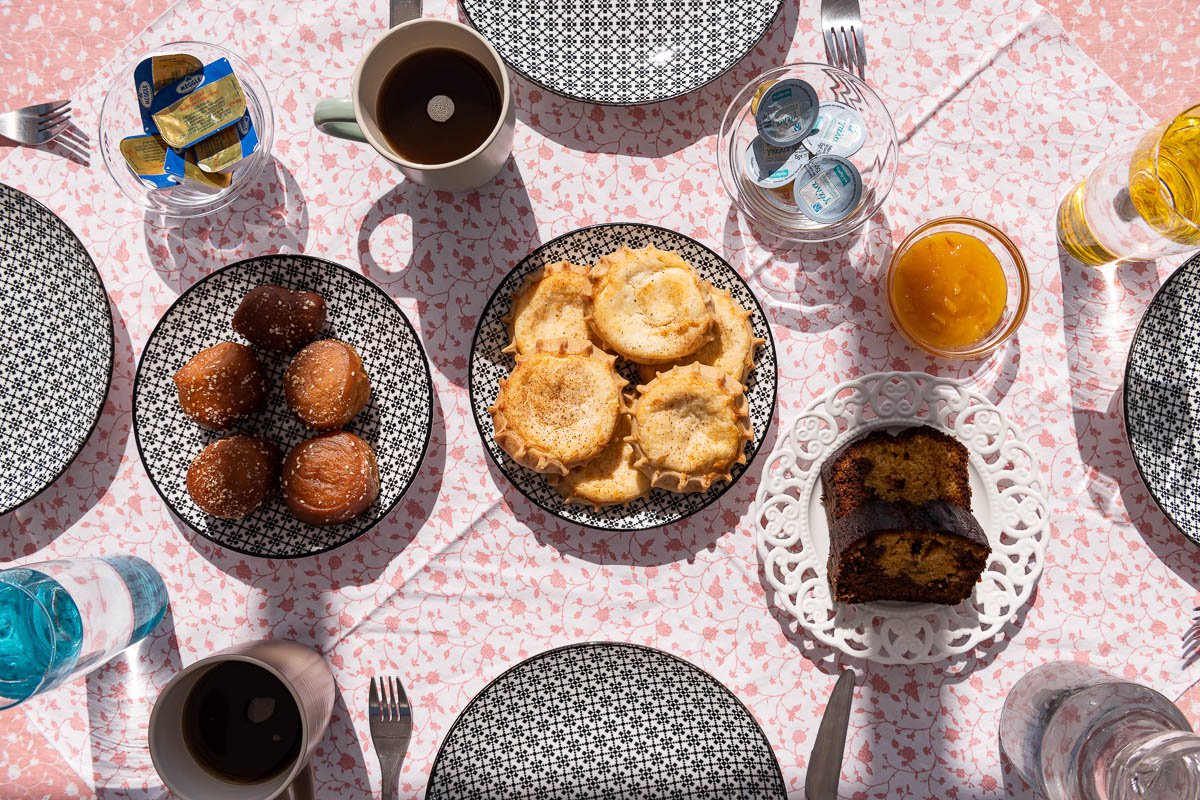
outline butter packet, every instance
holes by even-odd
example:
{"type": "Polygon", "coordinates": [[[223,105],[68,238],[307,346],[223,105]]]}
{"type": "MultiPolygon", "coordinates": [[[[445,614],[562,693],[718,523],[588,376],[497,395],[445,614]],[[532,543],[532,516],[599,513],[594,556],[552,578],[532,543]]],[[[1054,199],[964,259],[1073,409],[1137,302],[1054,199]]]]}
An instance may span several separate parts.
{"type": "Polygon", "coordinates": [[[235,169],[237,164],[254,153],[258,146],[258,137],[248,111],[238,123],[196,143],[193,147],[200,170],[211,173],[228,173],[235,169]]]}
{"type": "Polygon", "coordinates": [[[134,79],[144,132],[150,135],[157,132],[151,114],[151,108],[158,92],[166,86],[203,70],[203,64],[198,58],[185,54],[168,54],[144,59],[134,69],[134,79]]]}
{"type": "Polygon", "coordinates": [[[232,179],[229,174],[221,173],[212,173],[204,171],[198,166],[195,147],[187,148],[178,148],[168,147],[165,155],[164,170],[167,174],[175,179],[213,189],[222,189],[228,187],[231,183],[232,179]]]}
{"type": "Polygon", "coordinates": [[[169,150],[160,136],[151,134],[126,137],[120,141],[120,150],[130,168],[138,178],[154,188],[169,188],[179,185],[178,179],[167,173],[165,168],[166,156],[169,150]]]}
{"type": "Polygon", "coordinates": [[[153,122],[165,142],[172,147],[186,148],[238,122],[246,114],[247,108],[244,92],[227,59],[222,58],[204,66],[201,72],[190,75],[167,86],[156,93],[150,110],[153,122]]]}

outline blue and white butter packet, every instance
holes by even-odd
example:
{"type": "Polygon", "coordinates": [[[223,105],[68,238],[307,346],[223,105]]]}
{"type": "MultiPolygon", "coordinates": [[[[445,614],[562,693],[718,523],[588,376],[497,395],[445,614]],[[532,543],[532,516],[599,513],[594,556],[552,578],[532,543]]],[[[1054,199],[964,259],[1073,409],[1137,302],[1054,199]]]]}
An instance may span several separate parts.
{"type": "Polygon", "coordinates": [[[203,171],[198,166],[194,147],[188,148],[167,147],[164,164],[164,172],[178,181],[197,185],[216,190],[223,189],[229,186],[231,182],[231,175],[220,173],[211,173],[203,171]]]}
{"type": "Polygon", "coordinates": [[[149,109],[153,124],[166,143],[172,147],[187,147],[239,122],[248,111],[245,94],[228,60],[221,58],[204,66],[200,72],[189,75],[164,87],[155,93],[149,109]]]}
{"type": "Polygon", "coordinates": [[[159,189],[177,186],[180,181],[165,170],[166,157],[169,150],[161,138],[155,134],[126,137],[120,141],[121,152],[132,172],[143,182],[153,188],[159,189]]]}
{"type": "Polygon", "coordinates": [[[167,54],[143,59],[134,69],[134,80],[143,129],[146,134],[153,134],[158,132],[153,120],[151,110],[157,95],[164,87],[203,70],[203,64],[198,58],[185,54],[167,54]]]}

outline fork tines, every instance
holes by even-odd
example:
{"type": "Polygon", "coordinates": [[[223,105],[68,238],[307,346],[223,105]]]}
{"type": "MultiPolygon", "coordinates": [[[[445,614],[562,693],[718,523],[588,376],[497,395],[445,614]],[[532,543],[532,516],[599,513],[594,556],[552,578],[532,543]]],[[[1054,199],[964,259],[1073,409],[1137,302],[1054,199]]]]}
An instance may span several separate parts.
{"type": "Polygon", "coordinates": [[[827,62],[848,72],[856,73],[865,81],[865,41],[861,25],[837,26],[827,28],[824,32],[824,39],[827,52],[827,62]]]}
{"type": "Polygon", "coordinates": [[[395,722],[411,714],[410,704],[402,683],[398,678],[388,676],[377,678],[371,678],[369,693],[369,716],[387,722],[395,722]]]}

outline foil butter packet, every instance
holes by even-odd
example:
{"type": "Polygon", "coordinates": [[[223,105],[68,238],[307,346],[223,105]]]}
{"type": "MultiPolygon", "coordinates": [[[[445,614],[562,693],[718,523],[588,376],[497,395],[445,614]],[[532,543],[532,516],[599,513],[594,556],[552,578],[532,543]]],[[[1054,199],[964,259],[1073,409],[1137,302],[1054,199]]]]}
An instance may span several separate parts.
{"type": "Polygon", "coordinates": [[[214,189],[222,189],[230,185],[232,178],[229,174],[208,172],[202,169],[199,165],[195,146],[188,148],[168,148],[165,157],[164,170],[168,175],[187,182],[214,189]]]}
{"type": "Polygon", "coordinates": [[[247,106],[245,94],[228,60],[223,58],[204,66],[200,72],[189,75],[164,87],[154,94],[150,112],[155,129],[171,147],[186,148],[236,123],[247,114],[247,106]]]}
{"type": "Polygon", "coordinates": [[[211,173],[230,173],[238,163],[255,152],[259,145],[258,136],[248,111],[236,124],[194,144],[198,166],[201,170],[211,173]]]}
{"type": "Polygon", "coordinates": [[[179,180],[165,171],[165,162],[168,149],[161,137],[155,134],[129,136],[120,141],[120,150],[130,168],[138,178],[154,188],[167,188],[179,185],[179,180]]]}
{"type": "Polygon", "coordinates": [[[134,80],[144,132],[148,134],[158,133],[152,117],[151,110],[157,93],[165,87],[180,80],[203,70],[203,64],[198,58],[185,54],[170,54],[143,59],[134,69],[134,80]]]}

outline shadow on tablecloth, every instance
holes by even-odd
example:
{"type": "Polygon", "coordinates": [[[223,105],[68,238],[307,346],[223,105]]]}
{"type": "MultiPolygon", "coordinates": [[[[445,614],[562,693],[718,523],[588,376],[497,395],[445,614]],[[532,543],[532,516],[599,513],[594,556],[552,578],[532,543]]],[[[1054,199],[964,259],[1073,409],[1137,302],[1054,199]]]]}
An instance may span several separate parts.
{"type": "Polygon", "coordinates": [[[305,198],[294,176],[281,162],[271,156],[255,185],[249,187],[225,209],[194,219],[169,219],[147,212],[144,218],[144,236],[149,261],[164,283],[176,293],[180,293],[217,269],[245,258],[277,253],[300,254],[305,252],[309,234],[309,221],[305,198]]]}
{"type": "Polygon", "coordinates": [[[1102,267],[1088,267],[1073,259],[1059,247],[1059,263],[1064,295],[1064,329],[1066,337],[1073,421],[1081,460],[1088,468],[1082,489],[1089,501],[1109,519],[1119,520],[1127,516],[1157,558],[1181,579],[1200,592],[1200,564],[1195,559],[1195,546],[1176,528],[1154,502],[1137,469],[1124,426],[1122,395],[1125,367],[1131,340],[1144,312],[1160,285],[1155,263],[1134,262],[1102,267]]]}
{"type": "Polygon", "coordinates": [[[69,467],[50,486],[18,508],[0,517],[0,563],[30,556],[47,546],[86,515],[96,504],[104,502],[109,488],[119,472],[132,424],[131,407],[134,354],[128,330],[118,308],[110,300],[114,337],[114,365],[112,379],[100,418],[84,446],[69,467]]]}
{"type": "Polygon", "coordinates": [[[477,320],[493,289],[511,269],[541,243],[536,220],[526,186],[515,160],[510,158],[494,182],[472,192],[456,193],[430,190],[405,180],[377,200],[367,213],[358,232],[358,252],[362,272],[395,298],[413,298],[417,304],[416,325],[425,351],[435,370],[460,388],[467,384],[470,349],[477,320]]]}

